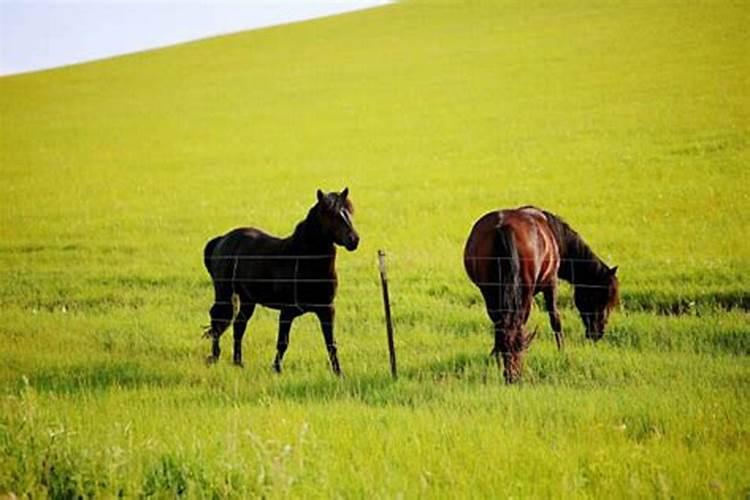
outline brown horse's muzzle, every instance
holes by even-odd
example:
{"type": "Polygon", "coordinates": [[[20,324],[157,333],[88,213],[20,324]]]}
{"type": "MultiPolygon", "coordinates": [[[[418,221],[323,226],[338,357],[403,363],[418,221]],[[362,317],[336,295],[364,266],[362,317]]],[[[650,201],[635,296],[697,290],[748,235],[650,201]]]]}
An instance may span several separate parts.
{"type": "Polygon", "coordinates": [[[606,324],[606,317],[600,313],[583,313],[581,315],[585,328],[585,334],[586,338],[595,342],[599,341],[603,337],[606,324]]]}
{"type": "Polygon", "coordinates": [[[603,337],[604,333],[603,331],[599,332],[593,331],[587,331],[586,334],[586,338],[595,342],[599,341],[602,337],[603,337]]]}

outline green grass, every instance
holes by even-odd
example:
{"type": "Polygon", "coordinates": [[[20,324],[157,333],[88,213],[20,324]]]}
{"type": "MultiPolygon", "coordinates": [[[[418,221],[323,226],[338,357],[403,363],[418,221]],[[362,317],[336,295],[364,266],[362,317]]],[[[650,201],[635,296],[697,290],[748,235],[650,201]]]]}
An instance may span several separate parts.
{"type": "Polygon", "coordinates": [[[749,302],[750,156],[750,8],[735,2],[405,2],[373,10],[219,38],[63,69],[0,79],[0,495],[136,495],[348,497],[624,497],[744,497],[750,492],[750,331],[749,302]],[[357,252],[340,254],[337,336],[345,379],[336,381],[328,371],[322,338],[313,317],[296,321],[283,376],[271,373],[277,316],[258,309],[245,338],[246,369],[229,366],[230,335],[226,335],[223,362],[209,368],[202,363],[209,347],[200,337],[212,294],[202,262],[202,246],[211,237],[243,224],[287,235],[315,200],[315,189],[350,186],[362,243],[357,252]],[[524,379],[510,388],[486,358],[492,343],[480,296],[464,276],[461,256],[468,229],[489,209],[534,203],[564,216],[608,263],[620,265],[623,301],[602,343],[586,343],[566,285],[560,293],[568,348],[558,355],[543,313],[536,307],[530,321],[541,330],[527,357],[524,379]],[[375,252],[387,249],[401,378],[393,383],[388,376],[375,252]]]}

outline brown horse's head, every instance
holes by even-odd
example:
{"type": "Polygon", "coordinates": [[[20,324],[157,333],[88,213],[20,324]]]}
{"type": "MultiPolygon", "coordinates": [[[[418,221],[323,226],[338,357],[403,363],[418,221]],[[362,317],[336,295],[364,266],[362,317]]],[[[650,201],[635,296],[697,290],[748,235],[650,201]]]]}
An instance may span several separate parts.
{"type": "Polygon", "coordinates": [[[617,266],[607,270],[603,277],[595,283],[575,286],[574,293],[574,299],[586,329],[586,337],[595,341],[602,339],[610,312],[619,300],[619,283],[616,276],[617,266]]]}
{"type": "Polygon", "coordinates": [[[348,188],[346,188],[340,193],[333,192],[325,194],[320,190],[317,191],[318,207],[319,220],[325,234],[329,234],[334,243],[344,247],[351,252],[356,249],[359,243],[360,238],[353,225],[353,207],[351,202],[348,198],[348,188]]]}

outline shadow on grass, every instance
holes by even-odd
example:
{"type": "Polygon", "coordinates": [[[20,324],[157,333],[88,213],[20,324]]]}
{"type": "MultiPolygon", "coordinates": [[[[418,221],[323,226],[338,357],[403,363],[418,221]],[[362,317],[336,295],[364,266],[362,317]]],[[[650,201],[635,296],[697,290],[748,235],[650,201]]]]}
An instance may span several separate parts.
{"type": "MultiPolygon", "coordinates": [[[[346,400],[378,407],[390,406],[416,407],[443,402],[457,389],[480,386],[505,386],[502,370],[498,368],[493,358],[481,353],[462,353],[452,357],[402,369],[396,382],[388,374],[352,376],[339,380],[332,377],[299,381],[282,381],[264,394],[270,398],[305,403],[321,403],[346,400]]],[[[597,358],[594,353],[586,352],[570,355],[566,353],[531,353],[527,358],[523,376],[517,385],[521,387],[548,386],[564,386],[570,388],[589,389],[593,387],[627,386],[642,383],[646,375],[635,367],[625,364],[611,367],[611,357],[597,358]]]]}
{"type": "MultiPolygon", "coordinates": [[[[35,390],[69,395],[82,392],[92,392],[105,390],[115,387],[132,389],[147,386],[174,386],[185,383],[185,379],[179,373],[162,371],[148,368],[134,362],[97,362],[86,364],[80,363],[66,366],[47,368],[25,375],[28,382],[35,390]]],[[[24,379],[19,379],[17,383],[17,389],[21,390],[25,385],[24,379]]]]}
{"type": "MultiPolygon", "coordinates": [[[[417,362],[401,367],[398,380],[393,380],[387,372],[369,373],[349,373],[341,380],[328,373],[315,375],[306,371],[293,370],[278,377],[229,367],[224,371],[211,366],[199,369],[180,363],[150,365],[135,361],[114,361],[72,364],[25,371],[19,367],[20,373],[24,373],[29,385],[38,391],[63,395],[72,395],[101,392],[117,389],[137,390],[155,388],[174,392],[182,402],[190,400],[202,405],[211,400],[220,405],[246,404],[255,405],[274,400],[306,404],[310,403],[351,402],[377,407],[417,407],[442,403],[462,391],[480,386],[501,387],[505,385],[501,370],[485,352],[474,352],[417,362]]],[[[614,350],[586,346],[570,348],[563,354],[549,348],[532,350],[527,354],[520,387],[550,386],[577,389],[606,388],[669,383],[652,364],[660,357],[623,356],[614,350]]],[[[716,383],[723,385],[718,376],[732,375],[731,365],[717,375],[716,383]]],[[[26,383],[20,375],[15,385],[19,392],[26,383]]],[[[681,357],[674,361],[680,366],[691,361],[681,357]]],[[[671,357],[665,363],[672,364],[671,357]]]]}
{"type": "Polygon", "coordinates": [[[642,291],[632,291],[623,293],[622,302],[629,311],[651,312],[662,315],[704,314],[714,311],[741,311],[746,312],[750,311],[750,292],[743,290],[717,291],[710,291],[692,294],[688,296],[678,296],[672,293],[667,294],[647,290],[642,291]]]}
{"type": "Polygon", "coordinates": [[[268,396],[278,399],[302,403],[340,401],[347,400],[377,407],[397,406],[404,407],[418,407],[428,403],[441,401],[443,397],[437,387],[413,384],[414,380],[408,377],[403,377],[394,381],[388,374],[352,376],[343,379],[323,378],[317,380],[285,382],[279,384],[267,392],[268,396]]]}
{"type": "Polygon", "coordinates": [[[607,345],[615,348],[647,352],[667,353],[680,352],[713,355],[750,356],[750,336],[745,328],[740,325],[734,326],[722,326],[717,319],[717,324],[691,326],[680,331],[674,331],[674,325],[666,324],[647,327],[626,324],[620,325],[608,332],[603,341],[607,345]]]}

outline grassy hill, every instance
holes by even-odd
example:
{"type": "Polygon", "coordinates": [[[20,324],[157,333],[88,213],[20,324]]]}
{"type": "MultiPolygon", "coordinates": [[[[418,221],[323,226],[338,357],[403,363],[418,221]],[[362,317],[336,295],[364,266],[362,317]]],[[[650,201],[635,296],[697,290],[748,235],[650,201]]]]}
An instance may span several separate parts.
{"type": "Polygon", "coordinates": [[[750,9],[739,2],[405,2],[372,10],[240,34],[50,71],[0,78],[0,401],[0,493],[157,494],[303,496],[625,496],[746,496],[750,449],[749,213],[750,157],[750,9]],[[332,380],[317,323],[310,317],[295,322],[284,376],[271,374],[277,316],[266,309],[256,313],[245,337],[246,369],[201,364],[209,346],[199,338],[213,294],[201,260],[205,241],[240,224],[287,235],[315,201],[315,190],[350,187],[362,244],[355,254],[340,254],[337,334],[345,380],[332,380]],[[561,293],[568,350],[558,355],[543,313],[535,310],[530,321],[542,331],[529,353],[523,385],[508,388],[484,359],[492,344],[481,298],[462,273],[462,246],[473,222],[489,209],[534,203],[564,216],[608,263],[620,265],[623,303],[602,343],[587,344],[566,287],[561,293]],[[375,254],[378,247],[388,250],[401,380],[389,381],[375,254]]]}

